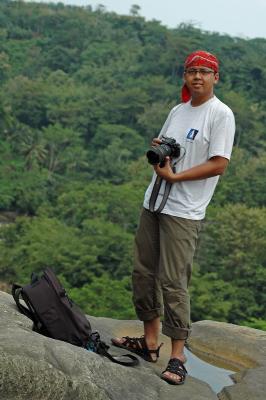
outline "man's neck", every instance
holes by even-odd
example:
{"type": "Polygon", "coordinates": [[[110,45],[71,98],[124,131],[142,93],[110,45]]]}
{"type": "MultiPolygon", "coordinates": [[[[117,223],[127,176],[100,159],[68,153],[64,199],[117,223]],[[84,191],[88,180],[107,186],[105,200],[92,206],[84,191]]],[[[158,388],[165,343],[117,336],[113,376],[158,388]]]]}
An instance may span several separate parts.
{"type": "Polygon", "coordinates": [[[191,106],[195,107],[199,106],[203,104],[215,96],[214,95],[213,93],[207,96],[201,97],[192,97],[191,102],[191,106]]]}

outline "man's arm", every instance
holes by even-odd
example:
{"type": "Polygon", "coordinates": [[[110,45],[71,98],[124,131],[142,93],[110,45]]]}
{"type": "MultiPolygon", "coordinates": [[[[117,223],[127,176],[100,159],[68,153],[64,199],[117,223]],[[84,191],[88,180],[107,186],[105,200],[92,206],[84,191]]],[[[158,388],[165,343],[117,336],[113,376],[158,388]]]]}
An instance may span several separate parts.
{"type": "Polygon", "coordinates": [[[182,181],[198,180],[207,178],[223,174],[230,160],[220,156],[216,156],[211,158],[206,162],[181,172],[177,173],[173,172],[170,166],[170,161],[169,157],[166,157],[166,162],[164,167],[162,168],[159,167],[159,164],[154,166],[154,169],[157,175],[169,182],[174,183],[182,181]]]}

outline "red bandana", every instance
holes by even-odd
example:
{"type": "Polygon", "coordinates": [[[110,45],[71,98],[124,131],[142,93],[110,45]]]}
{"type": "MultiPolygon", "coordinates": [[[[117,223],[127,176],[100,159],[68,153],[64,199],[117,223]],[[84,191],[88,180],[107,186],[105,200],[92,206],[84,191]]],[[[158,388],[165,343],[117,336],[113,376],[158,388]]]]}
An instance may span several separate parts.
{"type": "MultiPolygon", "coordinates": [[[[199,66],[203,66],[212,69],[216,74],[219,70],[219,62],[217,58],[212,54],[208,52],[199,50],[190,54],[186,59],[184,65],[185,69],[190,67],[199,66]]],[[[182,89],[181,96],[182,102],[187,102],[190,100],[191,96],[186,84],[184,84],[182,89]]]]}

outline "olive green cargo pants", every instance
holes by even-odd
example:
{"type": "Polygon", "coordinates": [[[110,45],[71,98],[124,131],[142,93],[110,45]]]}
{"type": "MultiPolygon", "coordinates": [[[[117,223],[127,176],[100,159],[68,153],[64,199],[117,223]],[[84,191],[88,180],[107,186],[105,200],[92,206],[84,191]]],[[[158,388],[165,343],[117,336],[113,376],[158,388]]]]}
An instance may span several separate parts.
{"type": "Polygon", "coordinates": [[[144,209],[141,214],[140,221],[135,240],[135,247],[134,268],[132,277],[133,281],[133,300],[138,318],[143,321],[149,321],[164,314],[162,325],[162,333],[174,339],[187,339],[191,331],[190,318],[190,299],[188,291],[188,285],[190,280],[192,269],[192,263],[197,241],[198,235],[200,229],[201,221],[191,220],[172,216],[165,214],[156,214],[144,209]]]}

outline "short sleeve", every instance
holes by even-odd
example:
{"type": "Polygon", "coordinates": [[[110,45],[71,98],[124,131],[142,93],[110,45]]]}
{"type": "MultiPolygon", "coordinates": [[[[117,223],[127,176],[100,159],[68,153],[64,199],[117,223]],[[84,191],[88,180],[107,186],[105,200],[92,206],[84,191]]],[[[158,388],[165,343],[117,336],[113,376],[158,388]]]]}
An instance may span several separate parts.
{"type": "Polygon", "coordinates": [[[230,159],[233,146],[235,131],[235,119],[232,111],[228,108],[220,115],[214,119],[213,124],[211,130],[209,150],[209,158],[216,156],[221,156],[227,158],[229,161],[230,159]]]}
{"type": "Polygon", "coordinates": [[[173,108],[172,109],[168,115],[168,116],[159,134],[158,138],[161,138],[166,133],[168,128],[170,124],[171,119],[174,113],[180,105],[178,105],[173,108]]]}

